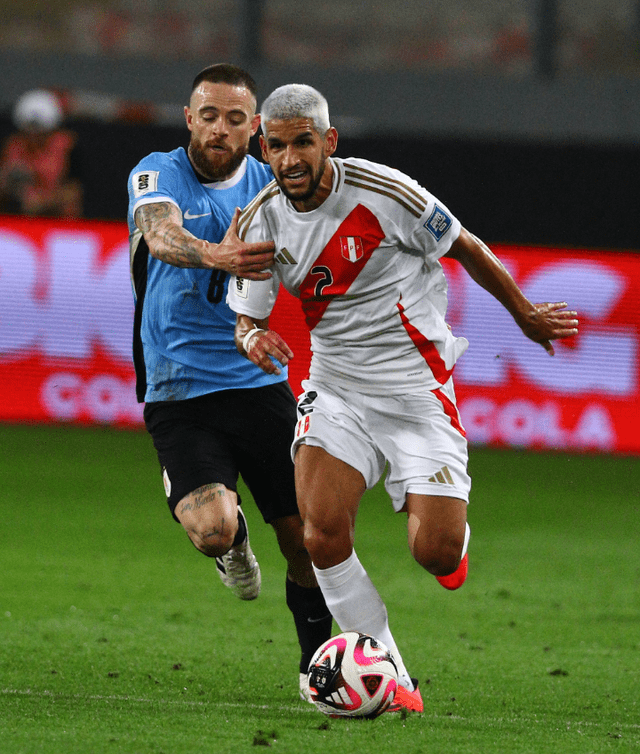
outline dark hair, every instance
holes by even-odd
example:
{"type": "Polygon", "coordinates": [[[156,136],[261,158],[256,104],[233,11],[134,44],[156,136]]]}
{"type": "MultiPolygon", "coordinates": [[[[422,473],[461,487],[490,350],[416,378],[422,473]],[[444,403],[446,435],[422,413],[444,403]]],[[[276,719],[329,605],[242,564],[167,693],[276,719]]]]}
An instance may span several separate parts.
{"type": "Polygon", "coordinates": [[[198,73],[195,78],[192,85],[191,94],[203,80],[212,83],[222,83],[234,86],[238,86],[247,88],[253,96],[257,98],[257,87],[256,83],[249,73],[233,64],[221,63],[208,66],[198,73]]]}

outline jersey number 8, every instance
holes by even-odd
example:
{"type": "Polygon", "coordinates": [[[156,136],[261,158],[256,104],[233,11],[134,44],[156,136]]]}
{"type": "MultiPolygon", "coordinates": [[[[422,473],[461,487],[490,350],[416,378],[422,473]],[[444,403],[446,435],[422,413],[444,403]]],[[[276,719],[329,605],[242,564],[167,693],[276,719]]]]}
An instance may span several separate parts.
{"type": "Polygon", "coordinates": [[[207,293],[207,299],[210,303],[217,304],[221,302],[225,289],[225,284],[227,276],[226,271],[215,269],[212,272],[207,293]]]}

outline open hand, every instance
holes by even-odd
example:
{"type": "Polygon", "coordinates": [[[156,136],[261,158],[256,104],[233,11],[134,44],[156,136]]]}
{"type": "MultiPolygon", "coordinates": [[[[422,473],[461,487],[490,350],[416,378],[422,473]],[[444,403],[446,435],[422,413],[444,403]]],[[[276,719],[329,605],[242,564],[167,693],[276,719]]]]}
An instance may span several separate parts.
{"type": "Polygon", "coordinates": [[[533,305],[533,311],[529,312],[524,322],[519,322],[521,329],[526,336],[535,342],[540,343],[550,355],[554,356],[554,350],[551,340],[571,337],[578,334],[578,326],[577,311],[567,311],[567,302],[557,302],[555,303],[542,303],[533,305]]]}
{"type": "Polygon", "coordinates": [[[285,367],[294,354],[281,336],[273,330],[263,330],[261,329],[251,336],[246,345],[245,353],[248,359],[268,374],[281,374],[281,370],[271,358],[285,367]]]}
{"type": "Polygon", "coordinates": [[[266,268],[273,266],[275,245],[272,241],[245,243],[237,236],[237,227],[240,209],[236,208],[232,221],[222,241],[216,245],[210,245],[210,260],[211,266],[225,271],[231,274],[251,280],[265,280],[271,278],[271,273],[266,268]]]}

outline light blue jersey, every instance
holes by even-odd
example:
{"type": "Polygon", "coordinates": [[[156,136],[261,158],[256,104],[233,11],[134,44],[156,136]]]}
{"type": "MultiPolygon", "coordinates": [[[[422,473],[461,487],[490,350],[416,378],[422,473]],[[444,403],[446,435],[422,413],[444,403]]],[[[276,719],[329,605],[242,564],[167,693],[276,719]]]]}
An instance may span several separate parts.
{"type": "Polygon", "coordinates": [[[223,239],[236,207],[245,207],[273,177],[269,167],[248,156],[234,177],[227,181],[205,184],[199,181],[183,147],[168,153],[151,153],[132,170],[128,183],[129,197],[128,223],[129,227],[131,269],[136,305],[134,328],[134,361],[136,369],[138,400],[148,402],[186,399],[225,389],[260,387],[287,379],[286,369],[279,376],[268,375],[237,352],[234,342],[235,313],[230,310],[226,302],[228,275],[224,271],[174,267],[152,257],[133,219],[136,209],[146,203],[168,201],[178,206],[182,213],[184,227],[196,237],[216,243],[223,239]]]}

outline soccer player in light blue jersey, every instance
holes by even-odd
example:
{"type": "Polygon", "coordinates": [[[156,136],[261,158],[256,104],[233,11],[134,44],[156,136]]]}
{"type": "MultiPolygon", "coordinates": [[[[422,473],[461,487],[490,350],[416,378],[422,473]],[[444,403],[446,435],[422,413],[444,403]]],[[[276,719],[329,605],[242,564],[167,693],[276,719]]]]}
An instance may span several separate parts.
{"type": "Polygon", "coordinates": [[[147,155],[132,171],[128,182],[131,271],[135,297],[134,348],[138,401],[145,402],[144,419],[157,451],[169,508],[198,550],[215,559],[221,579],[241,600],[257,598],[261,583],[260,569],[249,544],[246,520],[239,504],[236,481],[241,474],[266,522],[272,525],[287,563],[286,600],[293,616],[302,653],[300,664],[300,693],[306,699],[306,668],[316,648],[330,636],[332,621],[303,543],[303,531],[295,496],[293,466],[289,452],[296,420],[296,407],[285,368],[269,375],[240,355],[234,344],[235,315],[225,303],[230,272],[250,280],[267,280],[273,260],[273,243],[242,243],[236,234],[237,214],[273,177],[269,167],[248,155],[249,141],[259,127],[260,117],[256,113],[256,84],[247,72],[226,63],[206,67],[195,78],[185,116],[191,139],[188,148],[147,155]]]}

